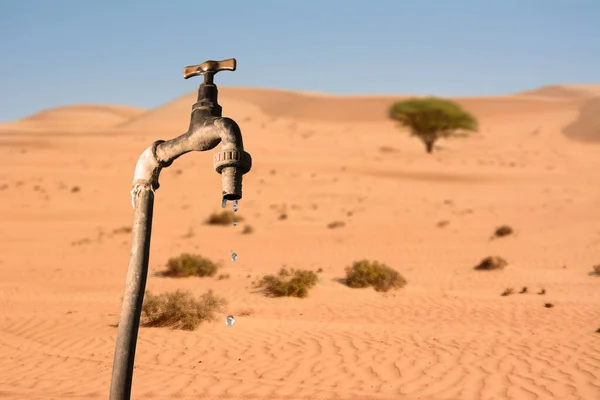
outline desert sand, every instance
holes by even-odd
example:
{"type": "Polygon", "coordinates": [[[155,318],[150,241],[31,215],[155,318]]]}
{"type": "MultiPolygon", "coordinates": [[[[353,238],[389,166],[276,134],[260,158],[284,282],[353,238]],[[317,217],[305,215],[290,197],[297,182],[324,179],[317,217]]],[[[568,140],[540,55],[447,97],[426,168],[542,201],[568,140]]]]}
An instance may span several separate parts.
{"type": "MultiPolygon", "coordinates": [[[[162,172],[155,206],[148,290],[158,292],[188,289],[200,295],[210,289],[229,300],[226,312],[192,332],[160,328],[140,328],[132,397],[136,399],[379,399],[409,400],[600,399],[600,302],[600,277],[589,274],[600,261],[600,85],[552,86],[509,96],[455,99],[480,119],[481,130],[472,137],[442,141],[432,155],[425,154],[424,146],[386,118],[388,105],[407,96],[335,96],[250,88],[219,88],[224,115],[234,118],[243,129],[245,149],[253,155],[254,167],[244,178],[244,194],[238,213],[245,220],[237,226],[216,227],[202,223],[211,212],[220,210],[220,177],[212,168],[212,152],[187,154],[162,172]],[[305,299],[265,297],[252,289],[251,282],[264,274],[274,273],[282,268],[323,269],[321,281],[305,299]],[[407,287],[385,293],[346,287],[338,282],[349,264],[362,258],[381,261],[405,275],[407,287]],[[230,279],[202,278],[175,279],[158,276],[169,257],[190,251],[221,262],[230,279]],[[473,267],[488,255],[500,255],[510,263],[504,271],[475,271],[473,267]],[[495,227],[506,223],[514,228],[514,235],[491,240],[495,227]],[[525,287],[530,293],[501,297],[503,289],[525,287]],[[224,324],[227,313],[237,316],[233,328],[224,324]],[[246,224],[254,228],[253,234],[240,234],[246,224]],[[336,229],[327,228],[335,220],[346,224],[336,229]],[[234,262],[228,257],[233,249],[240,257],[234,262]]],[[[0,399],[107,399],[116,335],[130,248],[131,184],[136,158],[155,140],[175,137],[187,130],[195,91],[153,110],[101,105],[73,106],[47,110],[20,121],[0,124],[0,399]]]]}

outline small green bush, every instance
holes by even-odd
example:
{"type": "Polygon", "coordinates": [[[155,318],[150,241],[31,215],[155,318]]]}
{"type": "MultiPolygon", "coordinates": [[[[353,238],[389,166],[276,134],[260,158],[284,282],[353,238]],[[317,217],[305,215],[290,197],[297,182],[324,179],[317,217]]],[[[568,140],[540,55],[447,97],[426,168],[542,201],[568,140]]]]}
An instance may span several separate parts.
{"type": "Polygon", "coordinates": [[[275,297],[279,297],[290,296],[303,298],[308,295],[308,290],[313,287],[318,283],[318,276],[314,271],[304,270],[294,270],[290,273],[285,269],[283,267],[278,276],[274,275],[268,275],[262,278],[255,286],[262,288],[266,294],[275,297]],[[282,279],[288,276],[292,277],[289,279],[282,279]]]}
{"type": "Polygon", "coordinates": [[[165,273],[166,276],[179,277],[200,276],[198,277],[211,277],[215,275],[219,267],[219,265],[210,260],[195,254],[184,253],[179,256],[171,258],[167,261],[167,270],[165,273]]]}
{"type": "Polygon", "coordinates": [[[402,288],[407,284],[407,280],[399,273],[388,266],[377,261],[371,262],[367,260],[362,260],[353,263],[352,266],[346,268],[346,276],[345,281],[346,285],[352,288],[363,288],[371,286],[377,291],[381,291],[386,292],[393,288],[402,288]]]}
{"type": "Polygon", "coordinates": [[[155,295],[150,292],[146,292],[142,308],[142,325],[149,327],[171,327],[175,329],[190,330],[196,329],[202,322],[207,321],[214,320],[216,312],[221,312],[227,303],[226,299],[216,296],[211,290],[201,296],[198,300],[191,292],[178,290],[175,292],[155,295]]]}

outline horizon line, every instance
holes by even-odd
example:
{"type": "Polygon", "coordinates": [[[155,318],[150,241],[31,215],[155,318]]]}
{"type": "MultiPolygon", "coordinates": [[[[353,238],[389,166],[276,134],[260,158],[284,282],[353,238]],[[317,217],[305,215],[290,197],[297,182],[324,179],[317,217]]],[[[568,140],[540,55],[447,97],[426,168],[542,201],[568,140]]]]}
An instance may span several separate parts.
{"type": "MultiPolygon", "coordinates": [[[[436,94],[412,93],[348,93],[340,94],[308,90],[289,89],[285,88],[275,87],[236,85],[218,85],[217,88],[222,88],[256,90],[282,92],[292,93],[309,97],[314,96],[341,98],[351,98],[362,97],[366,98],[389,97],[437,97],[453,99],[497,98],[524,95],[536,96],[531,93],[539,90],[553,88],[571,90],[584,89],[588,87],[598,86],[600,92],[600,83],[589,83],[555,83],[524,90],[517,92],[512,92],[501,94],[495,94],[465,95],[457,96],[436,94]]],[[[194,89],[164,102],[154,107],[146,108],[131,104],[109,103],[63,103],[52,107],[40,109],[20,118],[11,120],[0,120],[0,124],[11,123],[17,122],[43,112],[61,108],[82,106],[111,107],[128,107],[141,109],[147,111],[153,110],[183,97],[198,92],[194,89]]]]}

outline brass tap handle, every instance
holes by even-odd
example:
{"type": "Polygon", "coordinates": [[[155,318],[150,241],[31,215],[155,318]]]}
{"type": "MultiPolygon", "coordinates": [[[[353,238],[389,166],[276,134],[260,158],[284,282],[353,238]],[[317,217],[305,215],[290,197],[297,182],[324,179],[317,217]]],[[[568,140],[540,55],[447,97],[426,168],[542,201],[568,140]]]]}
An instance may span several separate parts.
{"type": "Polygon", "coordinates": [[[233,58],[225,60],[219,61],[210,60],[206,61],[199,65],[189,66],[185,67],[183,76],[186,79],[200,75],[204,75],[205,84],[213,84],[213,76],[218,72],[226,70],[231,71],[236,71],[236,60],[237,59],[233,58]]]}

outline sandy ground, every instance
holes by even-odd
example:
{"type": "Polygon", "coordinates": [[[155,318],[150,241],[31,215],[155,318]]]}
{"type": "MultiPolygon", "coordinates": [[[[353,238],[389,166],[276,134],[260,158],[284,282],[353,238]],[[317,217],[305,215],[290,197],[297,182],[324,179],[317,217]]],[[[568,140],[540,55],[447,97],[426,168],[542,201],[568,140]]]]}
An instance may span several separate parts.
{"type": "MultiPolygon", "coordinates": [[[[221,88],[219,97],[225,113],[241,125],[246,149],[253,155],[254,167],[244,180],[244,196],[238,212],[246,220],[235,228],[203,225],[210,212],[220,210],[220,176],[212,169],[212,154],[188,154],[163,171],[156,201],[148,289],[155,292],[189,289],[200,295],[210,288],[230,301],[225,313],[191,333],[155,327],[140,329],[133,392],[135,399],[366,399],[425,400],[526,399],[595,400],[600,396],[600,278],[589,273],[600,260],[600,138],[598,106],[599,86],[556,86],[512,96],[456,99],[480,118],[480,133],[470,138],[442,141],[433,155],[426,155],[423,145],[386,119],[386,109],[397,97],[341,97],[247,88],[221,88]],[[306,299],[272,299],[253,292],[250,282],[263,274],[277,272],[282,266],[323,270],[322,280],[306,299]],[[350,263],[365,258],[383,261],[407,277],[407,288],[382,294],[370,289],[351,289],[336,282],[350,263]],[[170,256],[192,251],[222,263],[231,279],[201,278],[174,279],[157,276],[170,256]],[[472,267],[489,254],[502,256],[511,263],[503,272],[475,272],[472,267]],[[516,234],[491,241],[496,226],[509,223],[516,234]],[[501,297],[504,288],[528,286],[530,293],[501,297]],[[239,316],[234,327],[225,327],[224,318],[229,313],[239,316]],[[346,226],[329,230],[328,223],[342,221],[346,226]],[[252,225],[254,233],[242,236],[243,225],[252,225]],[[240,255],[236,263],[228,259],[231,249],[240,255]]],[[[0,124],[0,399],[107,399],[117,324],[128,261],[130,237],[119,229],[131,225],[130,183],[137,156],[155,140],[173,138],[186,130],[195,92],[151,111],[115,106],[74,106],[45,111],[20,122],[0,124]]]]}

